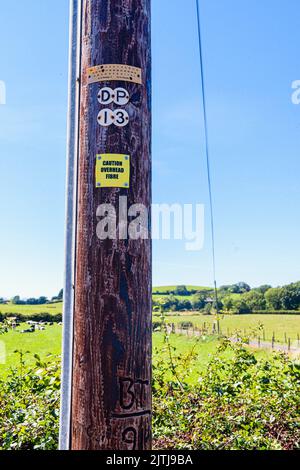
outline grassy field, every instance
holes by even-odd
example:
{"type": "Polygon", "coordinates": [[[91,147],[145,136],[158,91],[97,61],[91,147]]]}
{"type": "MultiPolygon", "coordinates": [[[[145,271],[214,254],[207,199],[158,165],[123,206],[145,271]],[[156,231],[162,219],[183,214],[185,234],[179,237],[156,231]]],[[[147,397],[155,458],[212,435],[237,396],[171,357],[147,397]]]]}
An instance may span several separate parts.
{"type": "Polygon", "coordinates": [[[39,331],[32,333],[21,334],[20,331],[29,327],[23,323],[17,330],[11,331],[0,336],[0,375],[4,375],[9,368],[16,365],[18,361],[18,355],[14,352],[21,349],[23,353],[30,352],[27,356],[26,360],[29,362],[34,362],[33,354],[38,354],[42,357],[45,357],[49,354],[57,355],[61,353],[61,345],[62,327],[56,324],[52,326],[47,326],[45,331],[39,331]],[[4,364],[4,355],[5,353],[6,360],[4,364]]]}
{"type": "Polygon", "coordinates": [[[55,314],[62,313],[63,306],[62,302],[57,302],[57,303],[41,305],[13,305],[12,303],[6,304],[0,304],[0,313],[7,314],[7,313],[18,314],[23,314],[30,315],[36,313],[46,312],[51,314],[55,314]]]}
{"type": "MultiPolygon", "coordinates": [[[[157,294],[158,292],[164,294],[166,294],[171,291],[175,291],[175,290],[178,286],[172,285],[174,286],[169,286],[153,287],[153,294],[157,294]]],[[[210,291],[214,290],[210,287],[202,286],[200,286],[186,285],[185,287],[186,287],[188,291],[210,291]]]]}
{"type": "MultiPolygon", "coordinates": [[[[6,358],[6,362],[2,364],[4,357],[0,355],[0,375],[5,376],[10,367],[17,366],[20,357],[14,352],[18,350],[26,353],[26,362],[31,363],[35,361],[33,354],[39,354],[41,358],[45,358],[48,354],[57,355],[61,354],[61,341],[62,327],[58,325],[47,326],[45,331],[38,331],[34,333],[22,334],[19,331],[27,326],[24,323],[19,329],[0,336],[0,340],[5,346],[6,358]]],[[[196,382],[200,371],[204,369],[210,359],[216,350],[218,341],[215,337],[209,337],[199,340],[177,335],[171,335],[171,344],[176,348],[175,355],[188,353],[196,343],[195,350],[197,357],[191,376],[190,382],[196,382]]],[[[162,333],[154,333],[153,338],[154,364],[157,359],[168,358],[168,352],[164,343],[162,333]]],[[[264,357],[267,353],[265,351],[259,351],[257,354],[264,357]]],[[[230,353],[226,352],[224,357],[230,357],[230,353]]],[[[0,351],[4,351],[1,346],[0,351]]]]}
{"type": "MultiPolygon", "coordinates": [[[[220,324],[222,333],[231,335],[237,330],[244,332],[249,333],[251,329],[256,327],[261,323],[264,327],[266,340],[270,342],[274,331],[276,341],[281,343],[285,342],[285,334],[287,339],[290,338],[294,346],[298,344],[298,334],[300,337],[300,315],[278,315],[270,314],[255,314],[233,315],[227,315],[221,316],[220,324]]],[[[0,313],[25,314],[29,316],[34,314],[43,312],[55,315],[62,312],[63,305],[60,301],[59,303],[29,306],[27,305],[15,305],[11,304],[5,305],[0,305],[0,313]]],[[[165,315],[168,322],[177,324],[183,321],[190,321],[196,326],[202,328],[205,322],[207,328],[211,330],[215,320],[214,316],[204,315],[197,312],[184,312],[165,315]]],[[[158,290],[169,290],[177,286],[167,286],[165,287],[154,288],[154,292],[158,290]]],[[[47,346],[48,331],[38,333],[44,338],[47,346]]],[[[159,314],[154,314],[154,320],[160,320],[159,314]]],[[[205,288],[198,286],[186,286],[189,288],[205,288]]],[[[52,331],[56,328],[59,332],[61,327],[55,326],[52,331]]],[[[159,296],[157,293],[153,296],[159,296]]],[[[55,339],[50,340],[55,342],[55,339]]]]}
{"type": "MultiPolygon", "coordinates": [[[[285,315],[263,314],[245,314],[243,315],[225,315],[220,317],[220,326],[223,334],[232,334],[237,330],[249,332],[252,328],[256,328],[260,324],[264,325],[265,335],[265,339],[271,341],[273,333],[274,331],[276,341],[281,342],[285,342],[285,332],[288,339],[289,337],[293,343],[297,342],[297,335],[300,334],[300,315],[285,315]]],[[[192,314],[177,315],[167,315],[165,320],[169,323],[173,323],[177,324],[185,321],[192,322],[196,326],[202,328],[205,324],[207,328],[212,329],[212,325],[215,320],[214,316],[198,314],[192,314]]],[[[153,318],[159,320],[158,315],[153,318]]]]}
{"type": "MultiPolygon", "coordinates": [[[[298,346],[298,335],[300,335],[300,315],[250,314],[246,315],[225,315],[220,317],[220,325],[222,333],[228,335],[233,335],[236,330],[248,333],[262,323],[264,327],[264,337],[266,341],[271,341],[273,333],[277,342],[284,343],[286,338],[290,338],[293,346],[298,346]]],[[[18,358],[14,351],[20,349],[45,356],[49,353],[60,354],[61,348],[61,337],[62,327],[56,324],[46,327],[46,331],[41,331],[30,334],[21,334],[17,331],[12,331],[0,337],[0,341],[5,343],[7,358],[6,364],[0,366],[0,374],[3,374],[8,367],[15,365],[18,358]]],[[[9,313],[13,315],[22,313],[28,316],[43,312],[53,314],[62,313],[62,302],[51,304],[30,306],[26,305],[0,305],[0,312],[5,314],[9,313]]],[[[194,326],[201,328],[205,325],[210,334],[215,317],[194,312],[166,314],[166,322],[171,323],[192,322],[194,326]]],[[[198,361],[195,373],[206,365],[210,354],[214,353],[217,343],[217,338],[207,337],[205,341],[201,340],[197,346],[198,361]]],[[[174,336],[173,340],[179,352],[184,352],[195,340],[180,336],[174,336]]],[[[154,344],[164,355],[161,333],[154,333],[154,344]]],[[[161,294],[155,294],[158,291],[163,292],[174,290],[176,285],[154,288],[154,296],[161,296],[161,294]]],[[[188,289],[203,290],[208,288],[197,286],[187,286],[188,289]]],[[[154,321],[160,321],[160,314],[153,314],[154,321]]],[[[34,361],[34,359],[28,355],[28,360],[34,361]]],[[[1,347],[0,349],[0,362],[1,360],[1,347]]],[[[260,351],[259,354],[266,354],[260,351]]],[[[263,333],[260,338],[263,339],[263,333]]]]}
{"type": "MultiPolygon", "coordinates": [[[[189,338],[185,336],[177,335],[171,335],[170,340],[172,347],[177,348],[172,354],[175,356],[181,354],[187,354],[194,348],[196,355],[195,363],[192,366],[192,370],[187,381],[189,383],[196,383],[199,377],[199,373],[204,370],[216,351],[219,341],[215,336],[208,336],[202,339],[189,338]]],[[[164,342],[164,337],[162,333],[154,333],[153,338],[153,350],[154,354],[153,358],[154,364],[157,359],[163,358],[168,359],[169,355],[168,349],[164,342]]],[[[267,357],[268,355],[273,354],[269,351],[263,350],[255,350],[255,354],[257,358],[267,357]]],[[[233,353],[228,350],[222,354],[224,358],[230,358],[233,353]]]]}
{"type": "MultiPolygon", "coordinates": [[[[153,293],[152,296],[153,301],[157,301],[161,299],[164,299],[169,296],[167,296],[163,294],[157,294],[153,293]]],[[[191,301],[192,297],[193,296],[176,295],[173,296],[180,301],[185,300],[191,301]]]]}
{"type": "MultiPolygon", "coordinates": [[[[154,287],[153,289],[153,293],[152,297],[154,301],[157,301],[161,299],[165,296],[166,296],[170,295],[168,293],[176,290],[177,286],[164,286],[160,287],[154,287]]],[[[200,291],[204,294],[206,292],[207,292],[207,296],[212,290],[212,288],[203,286],[196,286],[188,285],[184,287],[186,287],[188,291],[200,291]]],[[[175,296],[179,301],[187,300],[191,301],[193,294],[191,295],[180,295],[176,294],[175,296]]]]}
{"type": "MultiPolygon", "coordinates": [[[[300,315],[278,315],[269,313],[266,314],[223,315],[220,322],[221,329],[224,334],[231,334],[237,329],[242,331],[246,330],[247,334],[252,329],[260,324],[264,324],[265,334],[265,339],[271,341],[274,331],[276,341],[281,342],[285,342],[285,337],[290,338],[293,343],[297,342],[298,336],[300,333],[300,315]]],[[[16,314],[24,314],[28,316],[41,312],[55,315],[62,312],[63,306],[62,302],[42,305],[16,305],[10,304],[4,305],[0,305],[0,313],[7,314],[7,313],[16,314]]],[[[202,327],[204,323],[211,329],[214,321],[214,316],[204,315],[197,312],[183,312],[181,313],[167,315],[167,322],[179,323],[183,321],[191,321],[195,326],[202,327]]],[[[161,294],[155,294],[156,290],[165,291],[175,289],[177,286],[166,286],[162,287],[154,288],[153,298],[161,297],[161,294]]],[[[205,289],[205,287],[195,286],[186,286],[190,289],[205,289]]],[[[190,299],[190,296],[176,296],[182,299],[190,299]]],[[[159,316],[154,313],[154,319],[159,321],[159,316]]]]}

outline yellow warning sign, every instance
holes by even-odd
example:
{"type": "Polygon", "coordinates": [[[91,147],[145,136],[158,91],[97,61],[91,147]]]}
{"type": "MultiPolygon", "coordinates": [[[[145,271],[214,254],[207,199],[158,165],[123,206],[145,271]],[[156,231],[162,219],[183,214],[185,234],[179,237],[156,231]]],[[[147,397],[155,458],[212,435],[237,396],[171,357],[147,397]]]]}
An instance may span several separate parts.
{"type": "Polygon", "coordinates": [[[123,154],[100,154],[96,156],[96,187],[99,188],[112,187],[129,188],[130,184],[130,156],[123,154]]]}

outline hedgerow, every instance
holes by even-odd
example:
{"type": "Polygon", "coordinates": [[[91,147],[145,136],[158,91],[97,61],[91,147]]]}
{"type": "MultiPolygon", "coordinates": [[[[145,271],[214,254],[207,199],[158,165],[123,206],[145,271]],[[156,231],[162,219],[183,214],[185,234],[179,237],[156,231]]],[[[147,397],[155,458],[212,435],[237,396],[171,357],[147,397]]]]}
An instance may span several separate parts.
{"type": "Polygon", "coordinates": [[[36,362],[34,366],[27,366],[25,361],[26,353],[16,352],[20,357],[19,366],[11,370],[7,377],[0,379],[0,450],[51,450],[57,448],[58,438],[60,387],[60,362],[58,358],[50,356],[43,362],[38,355],[35,355],[36,362]]]}
{"type": "Polygon", "coordinates": [[[197,385],[191,386],[188,382],[189,373],[193,367],[195,357],[191,351],[186,355],[177,355],[172,347],[170,337],[166,336],[165,343],[169,353],[167,362],[163,364],[157,356],[154,368],[154,440],[156,449],[236,450],[291,450],[300,448],[300,364],[293,361],[286,355],[277,353],[267,359],[259,359],[241,342],[233,343],[225,338],[221,341],[216,354],[212,358],[206,370],[201,374],[197,385]],[[223,353],[230,347],[234,355],[226,359],[223,353]]]}
{"type": "MultiPolygon", "coordinates": [[[[153,425],[154,445],[155,449],[243,450],[291,450],[300,448],[300,365],[286,355],[278,353],[263,359],[257,359],[254,353],[246,347],[242,340],[234,344],[225,338],[221,339],[216,354],[212,357],[205,371],[200,373],[197,385],[191,385],[190,377],[196,362],[196,343],[184,354],[178,354],[172,345],[172,335],[165,332],[164,347],[168,354],[162,354],[158,350],[154,353],[153,376],[153,425]],[[228,349],[232,350],[230,357],[223,354],[228,349]]],[[[34,366],[26,364],[26,353],[18,352],[20,358],[19,366],[11,370],[5,378],[0,379],[0,450],[52,450],[58,447],[60,384],[60,359],[50,355],[45,361],[36,355],[36,362],[34,366]]]]}

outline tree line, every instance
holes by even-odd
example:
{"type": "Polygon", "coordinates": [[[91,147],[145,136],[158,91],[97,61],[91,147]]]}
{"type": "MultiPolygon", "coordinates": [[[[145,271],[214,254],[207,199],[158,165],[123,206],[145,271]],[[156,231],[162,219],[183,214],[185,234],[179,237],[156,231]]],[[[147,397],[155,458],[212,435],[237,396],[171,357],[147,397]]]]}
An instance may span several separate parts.
{"type": "MultiPolygon", "coordinates": [[[[14,296],[11,300],[12,305],[44,305],[48,303],[54,302],[58,302],[63,300],[63,289],[61,289],[57,296],[55,296],[50,299],[49,299],[45,296],[41,296],[37,298],[33,298],[23,299],[18,295],[14,296]]],[[[8,302],[3,298],[0,298],[0,304],[4,304],[8,302]]]]}
{"type": "Polygon", "coordinates": [[[190,291],[184,286],[180,286],[167,294],[165,293],[159,298],[156,297],[153,301],[154,310],[163,311],[175,311],[194,310],[209,313],[216,310],[225,313],[245,314],[259,312],[276,312],[283,311],[283,312],[300,310],[300,282],[293,283],[280,287],[273,287],[270,285],[263,285],[256,288],[252,288],[244,282],[240,282],[236,284],[221,286],[217,291],[217,300],[213,290],[199,291],[190,291]],[[187,296],[187,298],[182,298],[182,296],[187,296]]]}
{"type": "MultiPolygon", "coordinates": [[[[239,282],[235,284],[222,286],[217,289],[217,302],[214,289],[205,289],[199,290],[185,287],[185,285],[177,286],[172,289],[160,291],[156,288],[153,304],[154,310],[163,311],[185,311],[192,310],[207,313],[218,310],[224,313],[232,313],[243,314],[264,311],[268,312],[291,311],[295,311],[300,310],[300,281],[279,287],[273,287],[267,284],[256,288],[251,288],[246,282],[239,282]]],[[[17,305],[44,305],[50,302],[58,302],[63,300],[63,288],[59,293],[50,300],[45,296],[41,296],[37,298],[20,299],[20,296],[14,296],[11,300],[12,304],[17,305]]],[[[0,298],[0,305],[7,302],[4,298],[0,298]]]]}

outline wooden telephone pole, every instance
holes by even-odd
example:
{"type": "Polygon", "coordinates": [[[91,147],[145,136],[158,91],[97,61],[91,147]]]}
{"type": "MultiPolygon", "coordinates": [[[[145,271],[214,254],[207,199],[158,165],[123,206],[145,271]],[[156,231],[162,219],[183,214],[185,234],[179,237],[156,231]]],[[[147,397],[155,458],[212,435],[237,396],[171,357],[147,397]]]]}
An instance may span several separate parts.
{"type": "Polygon", "coordinates": [[[127,196],[127,207],[138,204],[149,210],[149,218],[141,233],[150,228],[151,184],[151,55],[150,32],[150,0],[82,0],[81,20],[79,143],[76,224],[73,366],[72,375],[72,399],[70,411],[70,448],[74,450],[145,450],[151,447],[151,236],[130,238],[123,216],[127,216],[124,203],[127,196]],[[113,208],[117,216],[115,236],[105,238],[99,229],[112,221],[113,208]]]}

